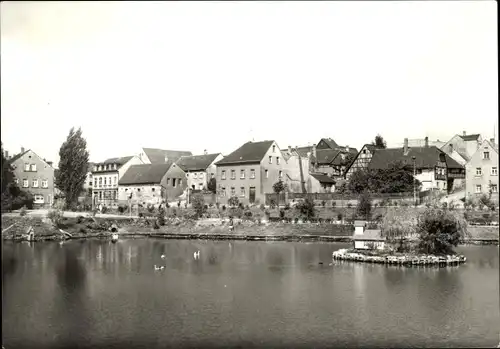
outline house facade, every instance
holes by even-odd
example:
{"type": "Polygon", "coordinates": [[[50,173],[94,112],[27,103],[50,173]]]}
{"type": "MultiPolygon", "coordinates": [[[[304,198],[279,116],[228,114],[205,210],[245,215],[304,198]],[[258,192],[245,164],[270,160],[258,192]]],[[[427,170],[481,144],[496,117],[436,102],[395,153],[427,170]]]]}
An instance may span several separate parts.
{"type": "Polygon", "coordinates": [[[226,204],[230,198],[234,196],[238,197],[239,201],[244,204],[261,203],[265,203],[265,193],[273,193],[273,184],[280,180],[286,181],[286,162],[280,149],[275,141],[269,140],[270,141],[252,142],[247,142],[220,161],[216,162],[217,170],[216,178],[218,195],[221,203],[226,204]]]}
{"type": "Polygon", "coordinates": [[[319,141],[317,146],[314,144],[312,148],[311,165],[311,173],[325,174],[333,178],[340,178],[344,176],[352,160],[358,153],[357,149],[347,146],[339,146],[332,138],[323,138],[319,141]]]}
{"type": "Polygon", "coordinates": [[[480,134],[471,134],[467,135],[465,130],[461,136],[457,134],[454,136],[440,148],[444,152],[451,156],[452,152],[456,152],[459,154],[468,162],[476,152],[482,142],[482,138],[480,134]]]}
{"type": "Polygon", "coordinates": [[[189,151],[168,150],[153,148],[141,148],[138,153],[139,159],[145,164],[151,164],[168,163],[169,161],[173,162],[177,161],[180,157],[185,156],[190,156],[193,154],[189,151]]]}
{"type": "Polygon", "coordinates": [[[123,176],[119,181],[118,200],[120,205],[138,204],[145,205],[149,204],[158,205],[162,203],[165,198],[166,182],[166,175],[173,162],[169,162],[165,164],[143,164],[130,166],[123,176]]]}
{"type": "Polygon", "coordinates": [[[203,155],[187,156],[183,156],[178,160],[176,161],[176,165],[183,171],[184,171],[187,182],[187,187],[193,190],[206,190],[209,182],[211,179],[216,177],[216,167],[215,163],[223,159],[222,153],[217,153],[209,154],[205,152],[203,155]]]}
{"type": "Polygon", "coordinates": [[[482,141],[478,149],[472,156],[466,166],[466,199],[476,199],[484,194],[489,195],[491,191],[491,198],[498,203],[498,145],[496,145],[494,139],[482,141]]]}
{"type": "Polygon", "coordinates": [[[49,207],[53,205],[55,192],[54,175],[54,169],[51,162],[48,162],[31,150],[32,149],[26,150],[21,147],[21,152],[8,160],[9,164],[11,164],[15,178],[15,181],[21,189],[32,194],[34,199],[34,207],[49,207]]]}
{"type": "Polygon", "coordinates": [[[353,161],[348,165],[346,169],[345,178],[348,179],[352,176],[353,173],[359,170],[363,170],[367,169],[376,148],[373,144],[365,144],[361,149],[355,156],[353,161]]]}
{"type": "Polygon", "coordinates": [[[143,164],[142,160],[137,156],[129,156],[125,157],[108,159],[101,163],[95,163],[92,171],[93,187],[92,202],[94,206],[101,205],[115,207],[118,205],[118,185],[119,181],[127,171],[131,165],[136,165],[143,164]]]}
{"type": "Polygon", "coordinates": [[[165,197],[168,202],[174,201],[180,199],[185,199],[187,195],[186,196],[187,186],[187,179],[186,174],[182,168],[175,163],[173,163],[169,168],[166,174],[164,183],[163,184],[165,192],[165,197]]]}

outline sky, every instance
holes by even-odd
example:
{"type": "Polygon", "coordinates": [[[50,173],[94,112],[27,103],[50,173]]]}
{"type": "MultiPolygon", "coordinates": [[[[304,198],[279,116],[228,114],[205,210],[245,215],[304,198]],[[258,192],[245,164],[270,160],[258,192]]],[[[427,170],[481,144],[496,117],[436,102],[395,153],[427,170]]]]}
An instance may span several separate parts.
{"type": "Polygon", "coordinates": [[[81,127],[89,149],[91,161],[102,161],[108,158],[138,154],[142,147],[191,151],[195,154],[221,152],[226,155],[248,141],[275,140],[281,148],[317,143],[322,137],[332,137],[338,144],[359,148],[380,133],[389,145],[402,143],[404,138],[423,138],[447,140],[457,133],[481,133],[484,138],[492,138],[498,115],[498,90],[497,5],[496,1],[311,2],[28,2],[5,2],[0,3],[1,27],[1,137],[4,148],[13,154],[23,147],[57,163],[59,150],[71,127],[81,127]]]}

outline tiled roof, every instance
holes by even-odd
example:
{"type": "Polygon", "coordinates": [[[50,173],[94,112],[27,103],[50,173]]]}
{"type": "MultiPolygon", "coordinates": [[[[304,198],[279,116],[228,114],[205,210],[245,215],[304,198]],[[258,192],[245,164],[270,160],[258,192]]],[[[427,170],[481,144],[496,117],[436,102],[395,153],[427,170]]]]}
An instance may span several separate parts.
{"type": "Polygon", "coordinates": [[[399,148],[377,149],[374,153],[369,165],[369,169],[385,169],[389,167],[391,163],[398,161],[402,161],[402,162],[412,166],[413,162],[412,157],[415,156],[415,164],[417,169],[426,168],[433,168],[439,159],[439,154],[444,154],[447,167],[452,168],[464,168],[462,166],[445,153],[434,146],[426,147],[414,147],[408,149],[408,154],[404,155],[403,148],[399,148]]]}
{"type": "Polygon", "coordinates": [[[332,163],[332,162],[339,153],[339,151],[338,150],[326,149],[317,149],[316,152],[316,159],[319,165],[320,164],[328,164],[332,163]]]}
{"type": "Polygon", "coordinates": [[[159,184],[161,180],[172,164],[174,162],[170,161],[168,163],[160,164],[148,164],[134,165],[130,166],[123,176],[119,181],[119,185],[149,184],[159,184]]]}
{"type": "Polygon", "coordinates": [[[354,234],[353,236],[353,240],[363,240],[382,241],[386,239],[381,236],[381,230],[369,229],[368,229],[363,232],[363,234],[354,234]]]}
{"type": "Polygon", "coordinates": [[[185,151],[167,150],[152,148],[143,148],[144,152],[147,156],[152,164],[159,163],[165,163],[165,157],[169,160],[176,161],[183,156],[192,156],[192,153],[189,151],[185,151]]]}
{"type": "Polygon", "coordinates": [[[248,142],[244,144],[239,148],[231,153],[223,159],[217,162],[217,165],[233,164],[242,163],[253,163],[261,161],[268,150],[275,141],[270,141],[252,142],[248,142]]]}
{"type": "Polygon", "coordinates": [[[133,156],[125,156],[127,157],[111,158],[106,160],[102,163],[115,163],[119,165],[123,165],[129,161],[129,160],[133,158],[133,156]]]}
{"type": "Polygon", "coordinates": [[[336,183],[334,179],[331,178],[326,175],[322,174],[318,174],[312,173],[311,176],[318,180],[321,183],[330,183],[334,184],[336,183]]]}
{"type": "Polygon", "coordinates": [[[8,160],[7,163],[12,163],[17,160],[30,151],[30,149],[29,149],[25,151],[16,155],[15,155],[8,160]]]}
{"type": "Polygon", "coordinates": [[[465,135],[459,136],[465,141],[477,141],[479,139],[480,135],[481,134],[473,134],[469,135],[465,135]]]}
{"type": "Polygon", "coordinates": [[[333,148],[339,147],[337,143],[331,138],[323,138],[319,141],[324,141],[329,146],[331,147],[329,148],[335,149],[333,148]]]}
{"type": "MultiPolygon", "coordinates": [[[[307,146],[305,147],[297,147],[295,150],[299,156],[300,155],[302,157],[307,157],[307,154],[310,153],[312,154],[312,146],[307,146]]],[[[292,150],[293,152],[293,149],[292,150]]]]}
{"type": "Polygon", "coordinates": [[[184,171],[203,171],[207,169],[217,157],[221,153],[215,153],[213,154],[200,155],[192,156],[183,156],[177,160],[176,164],[184,171]]]}

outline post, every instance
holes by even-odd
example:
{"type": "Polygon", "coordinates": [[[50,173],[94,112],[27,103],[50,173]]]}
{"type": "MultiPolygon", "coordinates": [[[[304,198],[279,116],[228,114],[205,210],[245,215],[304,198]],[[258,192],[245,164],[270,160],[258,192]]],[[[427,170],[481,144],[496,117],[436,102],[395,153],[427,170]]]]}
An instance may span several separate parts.
{"type": "Polygon", "coordinates": [[[416,167],[415,156],[412,156],[413,164],[413,190],[414,202],[414,206],[417,206],[416,195],[416,167]]]}

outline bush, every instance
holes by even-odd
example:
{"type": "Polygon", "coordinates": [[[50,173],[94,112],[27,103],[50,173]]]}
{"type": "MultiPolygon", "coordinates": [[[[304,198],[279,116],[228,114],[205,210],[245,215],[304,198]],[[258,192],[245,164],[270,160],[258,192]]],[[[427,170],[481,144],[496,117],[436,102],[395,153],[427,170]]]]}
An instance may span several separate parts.
{"type": "Polygon", "coordinates": [[[417,234],[418,212],[412,208],[388,208],[381,221],[381,227],[383,235],[390,241],[402,240],[417,234]]]}
{"type": "Polygon", "coordinates": [[[226,205],[222,205],[222,211],[225,211],[226,209],[226,205]]]}
{"type": "Polygon", "coordinates": [[[361,217],[367,220],[369,220],[371,215],[371,199],[369,194],[366,190],[359,198],[358,200],[358,204],[356,210],[356,212],[357,216],[361,217]]]}
{"type": "Polygon", "coordinates": [[[233,196],[229,198],[228,203],[229,206],[236,207],[240,205],[239,200],[237,196],[233,196]]]}
{"type": "Polygon", "coordinates": [[[297,206],[297,208],[302,216],[308,219],[314,218],[315,217],[315,213],[314,202],[312,201],[308,198],[304,199],[306,200],[300,202],[297,206]]]}
{"type": "Polygon", "coordinates": [[[154,205],[148,204],[147,207],[147,209],[149,213],[153,213],[155,209],[154,205]]]}
{"type": "Polygon", "coordinates": [[[60,227],[63,220],[63,211],[59,209],[53,209],[48,212],[47,217],[49,219],[52,221],[53,225],[59,228],[60,227]]]}
{"type": "Polygon", "coordinates": [[[442,209],[447,209],[448,205],[447,202],[443,202],[442,205],[442,209]]]}
{"type": "Polygon", "coordinates": [[[333,200],[332,203],[331,207],[332,205],[332,208],[334,208],[336,207],[336,201],[333,200]]]}
{"type": "Polygon", "coordinates": [[[119,213],[124,213],[126,209],[125,207],[120,205],[119,207],[118,205],[118,209],[119,213]]]}
{"type": "Polygon", "coordinates": [[[109,209],[105,206],[103,206],[101,210],[101,214],[102,212],[103,214],[107,212],[108,210],[109,209]]]}
{"type": "Polygon", "coordinates": [[[464,219],[454,212],[449,211],[442,209],[436,209],[432,208],[428,209],[419,216],[417,228],[419,233],[419,248],[423,253],[441,255],[454,254],[454,248],[467,233],[467,225],[464,219]]]}
{"type": "Polygon", "coordinates": [[[321,202],[322,207],[325,207],[326,206],[326,202],[327,201],[323,200],[321,202]]]}
{"type": "Polygon", "coordinates": [[[161,205],[158,209],[157,216],[157,221],[160,226],[164,226],[165,224],[165,210],[161,205]]]}
{"type": "Polygon", "coordinates": [[[192,198],[192,206],[196,214],[196,217],[199,218],[206,212],[207,208],[207,207],[204,202],[204,198],[202,194],[195,194],[192,198]]]}
{"type": "Polygon", "coordinates": [[[77,217],[77,223],[80,224],[85,220],[85,217],[84,217],[80,215],[80,216],[77,217]]]}
{"type": "Polygon", "coordinates": [[[247,209],[244,213],[245,217],[250,218],[252,217],[252,212],[248,210],[247,209]]]}
{"type": "Polygon", "coordinates": [[[264,211],[265,209],[265,205],[263,204],[261,204],[259,208],[260,208],[261,211],[264,211]]]}
{"type": "Polygon", "coordinates": [[[221,208],[220,207],[220,203],[219,202],[215,202],[217,203],[215,204],[217,209],[221,208]]]}
{"type": "Polygon", "coordinates": [[[273,209],[276,207],[276,201],[273,199],[271,199],[270,202],[270,208],[273,209]]]}
{"type": "Polygon", "coordinates": [[[342,213],[338,213],[337,218],[338,221],[342,221],[343,217],[342,213]]]}
{"type": "Polygon", "coordinates": [[[265,210],[265,214],[268,220],[269,220],[270,216],[271,215],[269,210],[265,210]]]}
{"type": "Polygon", "coordinates": [[[285,211],[284,209],[280,209],[279,212],[279,216],[281,219],[285,218],[285,211]]]}
{"type": "MultiPolygon", "coordinates": [[[[181,205],[181,200],[178,200],[177,206],[178,206],[179,209],[181,205]]],[[[186,204],[187,206],[187,201],[186,204]]]]}
{"type": "Polygon", "coordinates": [[[347,204],[348,209],[349,208],[353,207],[352,206],[352,205],[349,201],[347,204]]]}
{"type": "Polygon", "coordinates": [[[26,216],[27,212],[26,212],[27,210],[25,206],[23,206],[20,211],[20,215],[21,217],[26,216]]]}
{"type": "Polygon", "coordinates": [[[284,206],[284,210],[290,210],[290,208],[291,208],[289,203],[288,203],[284,206]]]}

